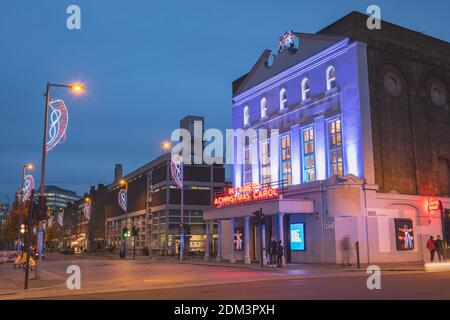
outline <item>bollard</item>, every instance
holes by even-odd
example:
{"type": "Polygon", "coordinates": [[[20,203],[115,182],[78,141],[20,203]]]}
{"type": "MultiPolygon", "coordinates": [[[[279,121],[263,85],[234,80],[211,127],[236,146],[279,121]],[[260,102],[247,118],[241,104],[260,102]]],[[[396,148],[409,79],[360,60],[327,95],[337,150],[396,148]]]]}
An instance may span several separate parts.
{"type": "Polygon", "coordinates": [[[360,269],[360,262],[359,247],[359,241],[356,241],[355,244],[356,255],[357,263],[357,268],[360,269]]]}

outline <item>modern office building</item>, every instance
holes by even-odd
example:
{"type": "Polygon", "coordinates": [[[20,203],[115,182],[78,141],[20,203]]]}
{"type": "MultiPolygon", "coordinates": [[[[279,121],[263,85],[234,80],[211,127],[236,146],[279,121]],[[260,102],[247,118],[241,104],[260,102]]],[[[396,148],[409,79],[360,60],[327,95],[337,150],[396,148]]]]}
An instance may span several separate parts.
{"type": "Polygon", "coordinates": [[[3,232],[4,228],[4,224],[5,224],[7,219],[9,210],[9,206],[8,203],[4,202],[0,202],[0,232],[3,232]]]}
{"type": "Polygon", "coordinates": [[[361,263],[421,261],[429,258],[425,244],[430,235],[441,235],[449,242],[450,230],[449,166],[450,154],[450,44],[445,42],[383,21],[381,30],[369,30],[366,26],[367,16],[354,12],[316,34],[288,33],[274,58],[271,50],[265,50],[250,71],[232,83],[232,121],[234,129],[256,129],[258,140],[249,134],[246,139],[235,139],[234,187],[215,197],[216,208],[203,213],[206,223],[218,222],[218,259],[249,262],[266,258],[268,242],[272,238],[283,243],[285,261],[299,263],[341,263],[342,247],[358,243],[361,263]],[[253,213],[261,208],[267,218],[262,230],[256,225],[253,213]],[[264,136],[259,129],[268,129],[269,136],[264,136]],[[259,254],[261,237],[263,245],[263,257],[259,254]]]}
{"type": "MultiPolygon", "coordinates": [[[[106,224],[106,241],[107,250],[116,252],[124,247],[124,239],[121,234],[125,226],[130,232],[134,226],[137,231],[137,235],[126,238],[127,254],[131,254],[134,248],[141,254],[147,252],[152,255],[174,255],[179,253],[180,213],[180,190],[172,179],[170,170],[171,164],[171,153],[166,153],[126,175],[122,176],[122,169],[120,165],[116,165],[114,182],[108,185],[106,224]],[[126,189],[128,198],[126,210],[118,203],[120,189],[126,189]],[[125,183],[121,184],[122,179],[125,183]]],[[[215,192],[222,190],[225,184],[225,170],[223,165],[213,165],[200,164],[196,165],[184,165],[184,221],[186,233],[190,233],[186,240],[186,251],[192,254],[202,254],[205,250],[205,236],[206,228],[203,218],[203,211],[212,208],[212,199],[215,192]]],[[[189,116],[181,120],[180,127],[189,130],[194,128],[193,121],[199,121],[203,124],[203,117],[189,116]]]]}
{"type": "MultiPolygon", "coordinates": [[[[79,200],[80,198],[76,193],[76,192],[65,189],[52,185],[46,185],[45,188],[45,192],[46,202],[48,210],[52,213],[58,213],[61,209],[65,209],[69,202],[73,202],[79,200]]],[[[39,194],[34,195],[37,197],[39,194]]]]}

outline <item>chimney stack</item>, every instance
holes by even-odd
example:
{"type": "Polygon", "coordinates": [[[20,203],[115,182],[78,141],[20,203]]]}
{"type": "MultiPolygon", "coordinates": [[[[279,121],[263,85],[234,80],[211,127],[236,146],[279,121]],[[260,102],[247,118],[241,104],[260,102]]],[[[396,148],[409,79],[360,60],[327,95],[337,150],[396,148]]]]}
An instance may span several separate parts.
{"type": "Polygon", "coordinates": [[[115,167],[114,178],[114,182],[117,183],[118,183],[120,179],[121,179],[123,174],[122,169],[122,165],[120,164],[116,164],[115,167]]]}

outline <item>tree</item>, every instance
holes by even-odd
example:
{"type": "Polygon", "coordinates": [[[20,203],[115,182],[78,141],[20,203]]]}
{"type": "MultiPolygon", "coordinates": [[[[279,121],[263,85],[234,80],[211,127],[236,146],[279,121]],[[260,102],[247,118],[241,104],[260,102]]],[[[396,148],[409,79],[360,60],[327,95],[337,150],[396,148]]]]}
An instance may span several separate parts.
{"type": "MultiPolygon", "coordinates": [[[[2,232],[0,241],[4,247],[12,248],[14,243],[17,241],[20,223],[20,203],[16,200],[13,204],[11,209],[9,213],[2,232]]],[[[28,204],[24,203],[22,211],[22,223],[26,224],[28,221],[28,204]]]]}

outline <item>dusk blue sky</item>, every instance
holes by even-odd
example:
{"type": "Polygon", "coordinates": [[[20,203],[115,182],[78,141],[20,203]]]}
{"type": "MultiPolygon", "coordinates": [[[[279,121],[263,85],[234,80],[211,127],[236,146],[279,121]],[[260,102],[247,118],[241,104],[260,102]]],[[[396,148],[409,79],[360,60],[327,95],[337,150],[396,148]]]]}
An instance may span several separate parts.
{"type": "Polygon", "coordinates": [[[450,5],[449,0],[413,1],[392,1],[330,0],[304,1],[194,0],[188,1],[112,0],[21,0],[2,2],[0,14],[0,201],[6,200],[7,193],[12,198],[15,191],[19,188],[22,164],[31,161],[39,168],[33,172],[38,186],[43,124],[44,93],[46,81],[67,83],[78,80],[87,84],[87,92],[82,96],[74,96],[64,90],[54,90],[52,97],[64,99],[69,109],[69,125],[66,142],[48,154],[46,183],[74,190],[81,194],[93,185],[112,182],[114,163],[123,163],[125,174],[161,154],[160,144],[178,125],[179,119],[188,114],[205,116],[207,127],[228,128],[231,122],[231,82],[248,71],[265,48],[276,50],[279,36],[286,30],[314,33],[353,10],[364,12],[370,3],[381,6],[383,19],[450,42],[450,29],[447,21],[450,5]],[[81,6],[81,30],[67,30],[66,25],[66,9],[71,3],[81,6]]]}

